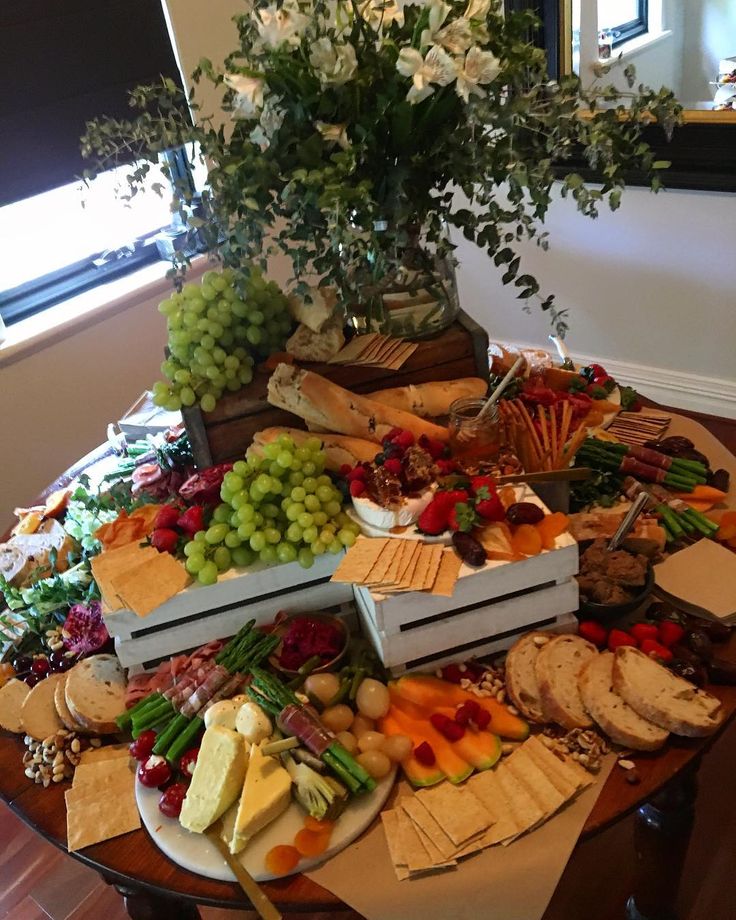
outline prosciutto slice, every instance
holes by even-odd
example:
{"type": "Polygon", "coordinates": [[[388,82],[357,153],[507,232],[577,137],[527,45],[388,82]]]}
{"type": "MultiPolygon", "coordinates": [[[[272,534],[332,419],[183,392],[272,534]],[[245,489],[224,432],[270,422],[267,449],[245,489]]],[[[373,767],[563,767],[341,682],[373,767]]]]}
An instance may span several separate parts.
{"type": "Polygon", "coordinates": [[[291,704],[282,711],[279,717],[279,721],[284,731],[298,738],[315,756],[320,757],[328,749],[335,739],[335,735],[320,722],[318,716],[305,707],[291,704]]]}

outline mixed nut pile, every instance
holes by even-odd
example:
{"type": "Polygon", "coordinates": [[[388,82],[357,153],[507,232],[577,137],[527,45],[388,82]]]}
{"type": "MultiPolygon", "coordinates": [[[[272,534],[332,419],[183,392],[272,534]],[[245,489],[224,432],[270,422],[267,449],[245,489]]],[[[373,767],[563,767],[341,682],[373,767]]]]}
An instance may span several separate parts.
{"type": "Polygon", "coordinates": [[[65,729],[61,729],[41,742],[27,735],[23,738],[27,749],[23,756],[26,776],[46,788],[52,783],[58,783],[72,778],[76,767],[79,764],[82,752],[90,747],[97,748],[102,745],[102,739],[95,737],[90,738],[65,729]]]}

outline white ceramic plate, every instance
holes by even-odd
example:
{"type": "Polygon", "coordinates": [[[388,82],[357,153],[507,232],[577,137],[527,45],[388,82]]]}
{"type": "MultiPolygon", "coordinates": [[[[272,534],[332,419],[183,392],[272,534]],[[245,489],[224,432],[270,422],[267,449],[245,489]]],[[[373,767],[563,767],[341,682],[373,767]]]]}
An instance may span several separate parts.
{"type": "MultiPolygon", "coordinates": [[[[145,787],[136,780],[136,800],[143,824],[156,844],[168,858],[186,870],[217,880],[235,882],[235,877],[214,845],[203,835],[193,833],[182,828],[177,819],[167,818],[158,810],[159,790],[145,787]]],[[[396,772],[395,767],[389,775],[380,781],[372,794],[353,799],[336,823],[328,850],[318,857],[302,859],[292,874],[307,871],[344,849],[369,827],[382,808],[392,788],[396,772]]],[[[256,881],[267,881],[275,877],[266,870],[265,855],[276,845],[293,843],[294,836],[304,825],[304,812],[293,800],[288,809],[274,822],[257,835],[239,856],[241,862],[256,881]]]]}

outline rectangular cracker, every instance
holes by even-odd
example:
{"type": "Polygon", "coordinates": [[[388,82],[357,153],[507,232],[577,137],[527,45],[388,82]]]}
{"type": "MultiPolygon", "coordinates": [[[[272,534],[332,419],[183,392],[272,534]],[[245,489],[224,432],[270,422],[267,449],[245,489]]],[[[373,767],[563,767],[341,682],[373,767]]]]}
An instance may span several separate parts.
{"type": "Polygon", "coordinates": [[[558,790],[569,799],[583,789],[593,784],[594,778],[586,771],[570,760],[559,757],[549,749],[537,737],[533,736],[525,742],[525,747],[532,758],[545,773],[558,790]]]}
{"type": "Polygon", "coordinates": [[[457,581],[462,563],[462,561],[453,549],[445,549],[442,554],[437,575],[431,589],[431,593],[435,595],[451,597],[454,592],[455,585],[457,581]]]}
{"type": "Polygon", "coordinates": [[[75,770],[72,785],[73,790],[92,789],[99,790],[110,787],[121,788],[134,787],[134,774],[129,757],[118,757],[111,759],[80,763],[75,770]]]}
{"type": "Polygon", "coordinates": [[[493,822],[493,818],[475,797],[469,797],[455,786],[446,781],[436,786],[420,790],[416,795],[455,845],[460,848],[478,835],[488,829],[493,822]]]}
{"type": "Polygon", "coordinates": [[[369,347],[378,335],[377,333],[369,333],[365,335],[356,336],[328,361],[329,364],[345,364],[354,363],[359,356],[369,347]]]}
{"type": "Polygon", "coordinates": [[[496,820],[489,830],[484,835],[484,846],[493,845],[514,837],[518,834],[520,829],[515,819],[511,804],[497,781],[495,770],[490,769],[471,776],[467,782],[468,788],[475,797],[479,799],[488,812],[494,814],[496,820]]]}
{"type": "Polygon", "coordinates": [[[387,542],[386,538],[370,538],[360,537],[348,551],[331,577],[331,581],[353,583],[362,583],[377,560],[387,542]]]}
{"type": "Polygon", "coordinates": [[[412,550],[404,572],[400,579],[398,586],[399,590],[409,590],[414,578],[414,574],[416,570],[417,563],[421,555],[423,544],[419,541],[406,541],[412,543],[412,550]]]}
{"type": "Polygon", "coordinates": [[[398,819],[398,814],[397,810],[385,810],[380,815],[384,830],[391,860],[393,864],[397,877],[400,881],[409,877],[409,871],[407,866],[406,859],[401,848],[400,843],[398,819]]]}
{"type": "Polygon", "coordinates": [[[547,817],[555,813],[570,797],[562,794],[555,786],[522,745],[507,758],[505,759],[504,764],[527,789],[531,796],[544,811],[547,817]]]}
{"type": "Polygon", "coordinates": [[[424,871],[433,868],[434,863],[418,834],[416,827],[403,809],[398,809],[397,814],[399,845],[410,873],[424,871]]]}
{"type": "Polygon", "coordinates": [[[434,584],[438,574],[444,547],[438,543],[434,545],[428,545],[428,567],[422,588],[419,590],[430,590],[434,584]]]}
{"type": "Polygon", "coordinates": [[[395,547],[392,541],[387,540],[376,561],[368,574],[362,582],[367,585],[379,584],[383,581],[390,566],[394,559],[395,551],[395,547]]]}
{"type": "Polygon", "coordinates": [[[133,610],[139,617],[144,617],[181,591],[190,583],[191,579],[184,566],[168,553],[157,553],[155,557],[149,558],[123,574],[120,574],[111,579],[112,588],[117,596],[124,602],[127,608],[133,610]]]}
{"type": "Polygon", "coordinates": [[[511,771],[502,763],[496,770],[496,777],[500,786],[509,802],[518,829],[517,835],[524,833],[535,827],[546,818],[545,812],[532,797],[523,784],[519,782],[511,771]]]}
{"type": "Polygon", "coordinates": [[[377,590],[390,589],[395,585],[403,568],[405,561],[408,557],[411,549],[408,545],[409,541],[403,540],[398,541],[395,539],[391,542],[393,546],[393,558],[381,583],[374,586],[377,590]]]}
{"type": "Polygon", "coordinates": [[[426,808],[420,799],[415,796],[408,796],[400,801],[401,808],[406,812],[422,834],[430,840],[443,859],[447,860],[453,858],[457,848],[450,839],[436,820],[426,808]]]}

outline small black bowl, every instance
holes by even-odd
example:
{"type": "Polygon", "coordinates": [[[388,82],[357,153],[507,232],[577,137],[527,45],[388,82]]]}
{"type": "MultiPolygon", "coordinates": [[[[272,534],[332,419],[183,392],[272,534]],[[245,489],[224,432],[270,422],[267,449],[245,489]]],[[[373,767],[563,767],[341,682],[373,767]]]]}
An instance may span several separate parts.
{"type": "MultiPolygon", "coordinates": [[[[617,604],[604,604],[585,600],[581,595],[578,614],[586,618],[593,619],[603,624],[607,624],[635,611],[647,600],[652,593],[655,585],[655,575],[651,561],[648,565],[645,583],[639,591],[630,600],[617,604]]],[[[579,545],[579,550],[581,555],[593,541],[582,541],[579,545]]]]}

